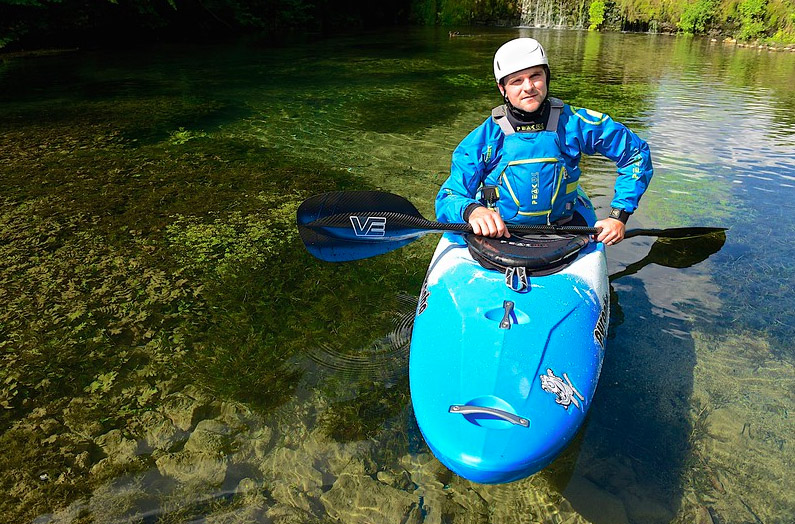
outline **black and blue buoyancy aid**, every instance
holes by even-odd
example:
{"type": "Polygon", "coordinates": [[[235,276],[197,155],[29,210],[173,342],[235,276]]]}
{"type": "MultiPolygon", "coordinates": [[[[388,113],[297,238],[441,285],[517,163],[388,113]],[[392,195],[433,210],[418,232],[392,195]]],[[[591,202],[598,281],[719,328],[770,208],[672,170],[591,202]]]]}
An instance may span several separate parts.
{"type": "Polygon", "coordinates": [[[579,168],[574,174],[567,171],[557,130],[559,118],[564,106],[561,100],[550,97],[549,117],[543,130],[531,132],[517,132],[508,120],[506,105],[496,107],[492,112],[492,119],[504,133],[501,162],[491,172],[483,183],[484,188],[494,188],[491,206],[497,209],[505,222],[528,224],[549,224],[571,216],[575,203],[579,178],[579,168]]]}

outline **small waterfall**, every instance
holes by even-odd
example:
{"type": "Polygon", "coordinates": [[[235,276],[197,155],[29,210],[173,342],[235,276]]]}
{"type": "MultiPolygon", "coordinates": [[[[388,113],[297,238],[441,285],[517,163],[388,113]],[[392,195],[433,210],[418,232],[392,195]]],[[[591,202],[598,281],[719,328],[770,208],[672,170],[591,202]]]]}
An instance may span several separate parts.
{"type": "Polygon", "coordinates": [[[536,27],[567,27],[567,21],[563,0],[521,0],[520,15],[520,23],[523,26],[536,27]]]}
{"type": "Polygon", "coordinates": [[[586,8],[585,4],[585,0],[580,0],[578,7],[576,23],[574,25],[575,28],[580,29],[587,27],[587,25],[589,14],[586,8]]]}

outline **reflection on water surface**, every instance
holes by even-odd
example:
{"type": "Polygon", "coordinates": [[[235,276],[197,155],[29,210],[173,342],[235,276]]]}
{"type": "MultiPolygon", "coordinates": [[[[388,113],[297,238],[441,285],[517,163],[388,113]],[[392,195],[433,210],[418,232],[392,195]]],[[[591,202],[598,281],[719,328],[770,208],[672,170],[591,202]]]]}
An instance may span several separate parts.
{"type": "MultiPolygon", "coordinates": [[[[737,48],[684,37],[543,30],[484,29],[471,37],[448,39],[446,31],[410,29],[266,49],[247,47],[161,47],[126,53],[80,52],[0,64],[0,271],[3,433],[0,439],[0,510],[13,521],[60,522],[560,522],[787,522],[794,519],[790,409],[795,395],[792,310],[792,187],[795,182],[794,55],[737,48]],[[507,486],[478,486],[452,475],[430,455],[413,420],[405,371],[407,321],[435,241],[428,237],[387,256],[343,265],[322,264],[305,254],[292,222],[297,207],[308,195],[326,190],[379,188],[405,195],[428,217],[453,147],[499,103],[490,79],[490,56],[501,42],[519,33],[540,38],[553,58],[552,93],[575,105],[603,111],[632,126],[652,147],[657,172],[632,227],[726,226],[727,237],[680,241],[635,238],[609,250],[613,301],[607,357],[590,418],[577,440],[548,470],[507,486]]],[[[585,186],[602,211],[610,202],[613,174],[608,162],[596,158],[584,160],[585,186]]]]}

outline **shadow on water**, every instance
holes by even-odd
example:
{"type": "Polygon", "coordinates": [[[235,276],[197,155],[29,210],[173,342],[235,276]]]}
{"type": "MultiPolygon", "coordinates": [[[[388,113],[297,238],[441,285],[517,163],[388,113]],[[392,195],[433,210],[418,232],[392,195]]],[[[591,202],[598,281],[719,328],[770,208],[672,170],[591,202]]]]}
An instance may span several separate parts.
{"type": "Polygon", "coordinates": [[[726,240],[725,232],[678,240],[658,239],[644,258],[610,277],[611,283],[621,279],[622,290],[618,291],[611,285],[611,321],[608,348],[592,412],[582,440],[578,442],[579,460],[564,494],[577,511],[596,524],[614,524],[623,522],[668,523],[675,517],[684,491],[683,478],[691,456],[693,427],[689,401],[693,391],[693,370],[696,363],[695,347],[684,321],[659,315],[644,288],[644,281],[636,277],[628,278],[650,264],[683,269],[702,262],[722,248],[726,240]]]}
{"type": "Polygon", "coordinates": [[[649,253],[642,259],[629,265],[623,270],[610,276],[610,282],[616,281],[621,278],[635,274],[648,265],[655,264],[667,267],[682,269],[690,267],[702,262],[722,249],[726,239],[725,231],[711,234],[681,239],[669,239],[661,238],[655,241],[649,253]]]}
{"type": "Polygon", "coordinates": [[[688,330],[682,321],[658,317],[643,288],[643,282],[634,277],[621,282],[629,290],[620,292],[623,307],[631,311],[617,329],[612,325],[604,366],[575,473],[564,494],[576,510],[596,524],[615,524],[623,522],[669,523],[676,514],[683,492],[680,480],[690,453],[689,437],[692,430],[688,401],[693,390],[693,371],[696,361],[693,341],[674,335],[688,330]]]}

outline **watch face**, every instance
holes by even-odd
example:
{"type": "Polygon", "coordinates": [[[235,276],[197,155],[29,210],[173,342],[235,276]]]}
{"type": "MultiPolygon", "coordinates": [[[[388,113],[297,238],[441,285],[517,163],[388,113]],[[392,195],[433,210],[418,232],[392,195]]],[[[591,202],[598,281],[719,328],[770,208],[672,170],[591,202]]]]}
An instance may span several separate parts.
{"type": "Polygon", "coordinates": [[[612,208],[610,213],[608,217],[616,219],[626,224],[630,214],[620,209],[612,208]]]}

